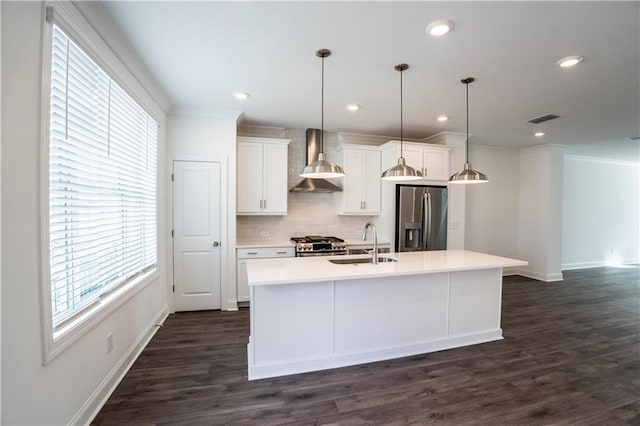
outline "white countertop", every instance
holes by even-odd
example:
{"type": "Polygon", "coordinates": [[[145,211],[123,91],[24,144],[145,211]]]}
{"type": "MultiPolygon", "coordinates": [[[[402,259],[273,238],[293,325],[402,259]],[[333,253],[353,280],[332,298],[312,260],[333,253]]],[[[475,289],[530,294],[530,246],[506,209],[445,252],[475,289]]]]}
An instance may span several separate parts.
{"type": "Polygon", "coordinates": [[[293,247],[295,244],[290,240],[286,239],[277,239],[259,238],[248,240],[238,240],[236,243],[236,248],[249,248],[272,247],[276,248],[279,247],[293,247]]]}
{"type": "Polygon", "coordinates": [[[353,264],[339,265],[331,263],[328,259],[335,258],[360,258],[369,256],[339,256],[331,257],[327,256],[267,259],[251,259],[247,261],[247,272],[249,286],[286,284],[291,283],[343,280],[445,272],[525,266],[529,262],[463,250],[442,250],[418,252],[385,254],[380,257],[393,257],[399,261],[374,264],[353,264]]]}

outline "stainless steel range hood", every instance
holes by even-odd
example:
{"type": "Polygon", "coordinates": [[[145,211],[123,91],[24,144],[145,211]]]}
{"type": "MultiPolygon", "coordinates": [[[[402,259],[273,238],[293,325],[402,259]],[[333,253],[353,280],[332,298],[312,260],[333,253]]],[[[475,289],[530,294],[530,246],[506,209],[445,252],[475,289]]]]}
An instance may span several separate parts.
{"type": "MultiPolygon", "coordinates": [[[[290,189],[290,192],[317,192],[321,193],[336,192],[342,191],[342,188],[325,179],[314,179],[304,178],[303,180],[290,189]]],[[[320,152],[320,145],[321,129],[307,129],[306,134],[306,145],[307,149],[306,156],[306,166],[317,159],[320,152]]]]}

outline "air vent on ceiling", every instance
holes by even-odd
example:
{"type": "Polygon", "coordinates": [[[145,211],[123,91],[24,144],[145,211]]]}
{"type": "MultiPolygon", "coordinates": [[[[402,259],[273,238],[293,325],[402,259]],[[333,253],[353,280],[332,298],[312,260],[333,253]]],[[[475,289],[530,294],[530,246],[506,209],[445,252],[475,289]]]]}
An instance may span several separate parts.
{"type": "Polygon", "coordinates": [[[527,121],[530,123],[537,124],[554,119],[558,118],[560,117],[554,114],[546,114],[541,116],[533,118],[527,121]]]}
{"type": "Polygon", "coordinates": [[[636,141],[640,140],[640,136],[634,136],[632,137],[628,137],[627,140],[632,141],[636,141]]]}

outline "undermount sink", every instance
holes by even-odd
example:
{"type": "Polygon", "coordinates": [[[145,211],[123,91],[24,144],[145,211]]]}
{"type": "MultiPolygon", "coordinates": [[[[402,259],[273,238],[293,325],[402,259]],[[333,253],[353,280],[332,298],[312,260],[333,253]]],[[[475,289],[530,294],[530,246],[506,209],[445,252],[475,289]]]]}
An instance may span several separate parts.
{"type": "MultiPolygon", "coordinates": [[[[373,260],[371,256],[366,258],[344,258],[328,259],[331,263],[343,265],[346,264],[353,264],[358,265],[356,264],[372,263],[373,260]]],[[[386,257],[379,257],[378,260],[379,263],[393,262],[397,262],[397,260],[392,258],[386,257]]]]}

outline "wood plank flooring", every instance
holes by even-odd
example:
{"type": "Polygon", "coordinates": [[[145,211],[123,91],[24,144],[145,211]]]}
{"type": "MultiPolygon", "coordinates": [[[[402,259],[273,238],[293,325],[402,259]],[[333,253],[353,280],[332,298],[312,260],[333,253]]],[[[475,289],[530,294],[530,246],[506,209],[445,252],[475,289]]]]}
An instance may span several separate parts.
{"type": "Polygon", "coordinates": [[[369,424],[413,425],[430,424],[527,425],[550,424],[573,425],[609,425],[640,424],[640,268],[602,268],[565,272],[564,282],[545,283],[517,276],[504,278],[502,327],[505,339],[501,341],[365,365],[251,382],[247,381],[246,348],[249,330],[248,311],[178,313],[169,317],[94,420],[94,425],[206,425],[229,424],[356,425],[369,424]]]}

